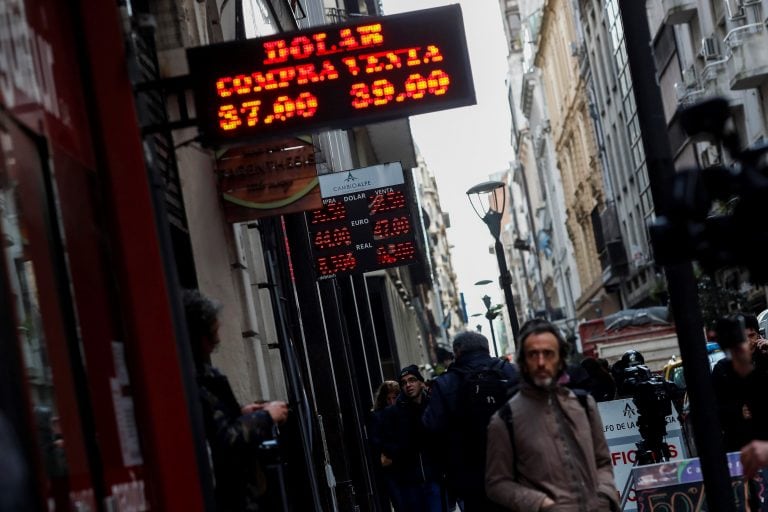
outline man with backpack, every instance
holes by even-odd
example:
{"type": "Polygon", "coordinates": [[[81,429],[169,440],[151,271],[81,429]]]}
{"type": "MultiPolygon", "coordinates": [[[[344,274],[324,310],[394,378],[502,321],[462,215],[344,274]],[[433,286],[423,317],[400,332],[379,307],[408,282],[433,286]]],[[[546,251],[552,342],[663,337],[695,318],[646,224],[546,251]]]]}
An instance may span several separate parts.
{"type": "Polygon", "coordinates": [[[494,412],[506,402],[510,393],[518,384],[517,370],[507,360],[490,357],[488,339],[478,332],[463,332],[456,336],[453,343],[455,361],[446,372],[433,382],[430,401],[423,417],[424,426],[440,440],[440,444],[446,448],[442,462],[449,492],[464,502],[464,512],[491,512],[498,509],[486,496],[484,483],[486,434],[489,421],[494,412]]]}
{"type": "Polygon", "coordinates": [[[548,323],[538,323],[521,332],[518,360],[523,379],[519,392],[492,417],[488,428],[486,486],[488,497],[508,510],[520,512],[611,512],[619,510],[618,495],[615,485],[611,459],[594,399],[582,390],[572,390],[563,385],[567,379],[566,371],[567,344],[556,327],[548,323]]]}

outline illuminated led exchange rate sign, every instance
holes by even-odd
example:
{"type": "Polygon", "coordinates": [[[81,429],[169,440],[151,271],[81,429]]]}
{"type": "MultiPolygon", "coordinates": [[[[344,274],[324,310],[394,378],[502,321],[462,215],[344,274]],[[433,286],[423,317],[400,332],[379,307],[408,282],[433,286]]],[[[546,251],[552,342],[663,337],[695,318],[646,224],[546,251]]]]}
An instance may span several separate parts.
{"type": "Polygon", "coordinates": [[[320,186],[323,199],[323,208],[309,212],[309,228],[315,269],[319,279],[325,279],[344,274],[362,273],[384,268],[411,264],[418,262],[418,253],[415,239],[416,233],[411,216],[410,203],[400,163],[381,165],[339,173],[320,176],[320,186]]]}
{"type": "Polygon", "coordinates": [[[385,121],[417,114],[475,104],[475,97],[460,7],[454,5],[386,17],[364,18],[354,23],[322,27],[254,39],[188,49],[187,56],[195,97],[198,123],[204,143],[219,145],[289,134],[308,133],[325,128],[342,128],[385,121]]]}

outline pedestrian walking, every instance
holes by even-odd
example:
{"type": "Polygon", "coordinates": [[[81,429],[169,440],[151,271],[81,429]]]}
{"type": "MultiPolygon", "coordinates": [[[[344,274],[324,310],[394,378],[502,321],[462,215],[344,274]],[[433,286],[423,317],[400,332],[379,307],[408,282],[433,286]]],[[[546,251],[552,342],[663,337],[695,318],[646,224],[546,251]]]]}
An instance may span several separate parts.
{"type": "Polygon", "coordinates": [[[444,449],[440,460],[449,493],[463,502],[465,512],[491,512],[497,507],[487,499],[484,486],[486,434],[489,420],[494,412],[505,403],[510,393],[518,385],[518,371],[507,360],[490,357],[488,340],[480,333],[468,331],[457,335],[453,343],[455,361],[444,375],[439,376],[432,385],[431,398],[423,416],[424,425],[444,449]]]}
{"type": "Polygon", "coordinates": [[[385,408],[396,404],[400,391],[400,386],[397,381],[387,380],[380,385],[374,397],[374,401],[369,420],[368,433],[379,489],[385,493],[381,500],[383,510],[389,511],[391,507],[396,512],[401,511],[399,487],[392,469],[391,461],[385,466],[385,457],[382,452],[382,431],[385,427],[385,408]]]}
{"type": "Polygon", "coordinates": [[[517,359],[523,379],[518,392],[492,417],[488,429],[486,487],[489,498],[508,510],[519,512],[603,512],[619,510],[618,493],[615,486],[610,455],[602,429],[602,424],[594,399],[585,391],[568,389],[560,380],[566,375],[567,344],[556,327],[548,323],[538,323],[522,331],[517,359]]]}
{"type": "Polygon", "coordinates": [[[411,365],[402,369],[399,375],[401,391],[395,404],[386,408],[383,417],[381,433],[381,458],[382,466],[390,470],[397,488],[400,504],[399,512],[442,512],[439,478],[439,473],[436,466],[434,444],[423,427],[421,419],[428,402],[425,381],[416,365],[411,365]]]}

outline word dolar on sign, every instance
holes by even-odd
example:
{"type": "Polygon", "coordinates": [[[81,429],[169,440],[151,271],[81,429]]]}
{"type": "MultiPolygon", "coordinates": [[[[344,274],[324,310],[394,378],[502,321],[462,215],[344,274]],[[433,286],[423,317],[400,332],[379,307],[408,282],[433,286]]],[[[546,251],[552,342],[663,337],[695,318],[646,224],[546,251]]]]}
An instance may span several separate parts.
{"type": "Polygon", "coordinates": [[[460,8],[456,5],[360,22],[190,49],[188,59],[196,100],[198,122],[204,141],[214,145],[334,127],[340,128],[383,121],[443,109],[474,104],[475,99],[460,8]]]}

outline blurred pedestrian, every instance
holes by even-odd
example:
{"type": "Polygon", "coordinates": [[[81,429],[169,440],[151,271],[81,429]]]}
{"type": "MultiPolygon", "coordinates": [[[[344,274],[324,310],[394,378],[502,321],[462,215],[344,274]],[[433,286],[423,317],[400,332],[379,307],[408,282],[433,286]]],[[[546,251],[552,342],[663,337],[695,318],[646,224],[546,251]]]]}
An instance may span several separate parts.
{"type": "Polygon", "coordinates": [[[616,384],[610,372],[607,368],[607,360],[604,364],[593,358],[585,358],[581,363],[581,367],[586,371],[589,376],[588,389],[594,398],[596,402],[609,401],[614,399],[616,395],[616,384]]]}
{"type": "Polygon", "coordinates": [[[184,290],[183,297],[188,332],[196,367],[198,388],[203,414],[206,436],[209,445],[213,466],[217,512],[246,512],[258,511],[260,498],[267,492],[267,482],[260,456],[260,449],[263,442],[275,438],[278,426],[286,421],[288,414],[287,403],[278,401],[240,405],[237,400],[226,377],[210,364],[210,356],[219,343],[218,305],[196,290],[184,290]]]}
{"type": "MultiPolygon", "coordinates": [[[[762,339],[759,334],[759,325],[756,317],[752,315],[733,315],[719,320],[718,326],[722,332],[718,332],[717,338],[727,357],[718,361],[712,371],[712,381],[715,392],[716,405],[722,431],[726,451],[733,452],[747,449],[747,462],[752,464],[754,451],[749,449],[750,443],[755,440],[768,440],[768,404],[763,396],[768,385],[768,361],[764,349],[768,345],[768,341],[762,339]]],[[[760,484],[750,477],[747,477],[749,502],[751,510],[758,510],[760,506],[760,484]]]]}
{"type": "Polygon", "coordinates": [[[742,315],[744,328],[741,342],[732,343],[722,340],[727,357],[717,362],[712,371],[712,378],[715,391],[717,408],[721,424],[726,451],[738,451],[752,440],[768,440],[768,404],[763,396],[768,385],[768,361],[762,350],[768,342],[759,337],[759,327],[756,317],[751,315],[742,315]]]}
{"type": "Polygon", "coordinates": [[[449,493],[463,502],[465,512],[490,512],[497,507],[487,499],[484,485],[486,432],[491,415],[504,403],[518,383],[518,373],[514,366],[504,359],[490,357],[488,338],[477,332],[468,331],[457,335],[453,343],[455,361],[444,375],[439,376],[433,383],[430,402],[423,416],[424,426],[434,434],[441,447],[446,447],[441,462],[449,493]]]}
{"type": "Polygon", "coordinates": [[[391,459],[387,460],[382,452],[382,431],[385,420],[385,408],[396,404],[400,391],[400,387],[397,381],[387,380],[380,385],[375,395],[369,422],[369,441],[371,448],[380,490],[385,491],[386,495],[382,501],[386,511],[393,507],[396,512],[401,512],[400,495],[395,476],[392,471],[391,459]]]}
{"type": "Polygon", "coordinates": [[[559,382],[566,370],[567,344],[556,327],[548,323],[538,323],[521,332],[518,359],[523,379],[519,392],[491,419],[488,431],[486,483],[488,495],[493,501],[512,511],[602,512],[619,510],[618,495],[614,480],[611,460],[595,401],[587,392],[570,390],[559,382]]]}
{"type": "Polygon", "coordinates": [[[410,365],[402,369],[399,375],[401,391],[395,404],[386,408],[383,417],[381,433],[381,458],[382,466],[391,470],[396,485],[400,503],[399,512],[442,512],[442,506],[439,481],[439,473],[436,467],[434,446],[420,420],[429,400],[424,379],[417,365],[410,365]]]}

